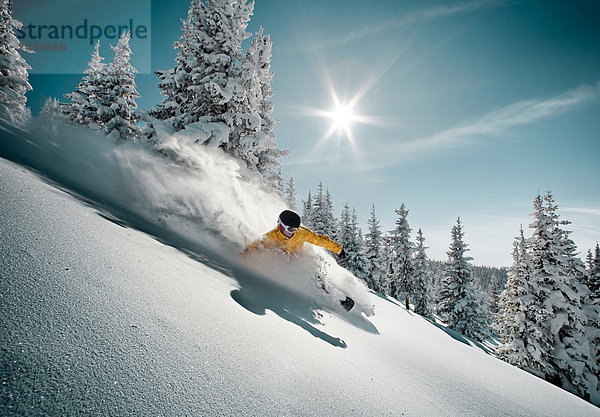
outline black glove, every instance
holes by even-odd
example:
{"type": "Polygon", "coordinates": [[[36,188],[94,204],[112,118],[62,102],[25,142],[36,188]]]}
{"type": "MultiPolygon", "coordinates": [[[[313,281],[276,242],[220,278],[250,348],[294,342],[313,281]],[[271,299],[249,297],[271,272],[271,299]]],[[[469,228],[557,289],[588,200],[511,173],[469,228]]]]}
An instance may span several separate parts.
{"type": "Polygon", "coordinates": [[[337,255],[337,259],[336,261],[339,265],[343,267],[347,267],[348,257],[347,259],[347,254],[342,248],[342,251],[337,255]]]}

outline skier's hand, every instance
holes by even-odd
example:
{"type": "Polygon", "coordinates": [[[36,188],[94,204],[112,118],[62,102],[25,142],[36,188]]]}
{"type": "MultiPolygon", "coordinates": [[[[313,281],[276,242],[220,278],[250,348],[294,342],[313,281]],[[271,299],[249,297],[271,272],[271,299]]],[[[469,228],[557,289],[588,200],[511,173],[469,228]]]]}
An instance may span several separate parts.
{"type": "Polygon", "coordinates": [[[343,267],[347,267],[347,254],[342,248],[342,250],[337,256],[336,262],[341,266],[343,267]]]}

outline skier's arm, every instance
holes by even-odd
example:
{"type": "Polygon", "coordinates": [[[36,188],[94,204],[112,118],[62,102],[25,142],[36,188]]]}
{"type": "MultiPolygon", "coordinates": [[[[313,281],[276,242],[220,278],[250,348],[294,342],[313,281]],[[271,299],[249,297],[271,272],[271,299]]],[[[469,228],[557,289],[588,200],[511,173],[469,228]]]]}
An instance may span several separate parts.
{"type": "Polygon", "coordinates": [[[247,245],[242,252],[242,255],[246,255],[251,253],[255,251],[260,247],[262,242],[259,240],[247,245]]]}
{"type": "Polygon", "coordinates": [[[306,241],[310,243],[318,246],[323,247],[334,253],[339,255],[342,251],[342,247],[337,243],[329,238],[327,235],[323,235],[312,232],[311,231],[309,235],[306,240],[306,241]]]}
{"type": "Polygon", "coordinates": [[[270,231],[264,235],[261,240],[256,241],[246,246],[242,253],[244,255],[254,252],[258,249],[269,248],[277,247],[277,241],[274,235],[274,231],[270,231]]]}

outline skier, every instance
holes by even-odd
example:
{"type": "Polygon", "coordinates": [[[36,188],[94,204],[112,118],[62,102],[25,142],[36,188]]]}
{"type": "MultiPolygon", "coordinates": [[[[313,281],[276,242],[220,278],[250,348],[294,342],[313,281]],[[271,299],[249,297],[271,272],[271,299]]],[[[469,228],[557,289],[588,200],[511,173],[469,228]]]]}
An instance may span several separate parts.
{"type": "MultiPolygon", "coordinates": [[[[279,216],[277,223],[277,227],[265,234],[262,239],[247,246],[244,251],[244,255],[260,248],[277,248],[282,250],[291,255],[300,252],[305,243],[310,243],[325,248],[338,255],[340,259],[344,259],[346,254],[340,245],[325,235],[318,234],[301,225],[301,217],[296,213],[289,210],[284,210],[279,216]]],[[[343,307],[348,311],[353,307],[354,301],[348,297],[344,300],[340,301],[343,307]]]]}
{"type": "Polygon", "coordinates": [[[284,210],[279,216],[277,223],[277,227],[265,234],[261,240],[250,245],[243,252],[248,253],[261,247],[268,248],[276,248],[281,249],[289,254],[294,254],[299,253],[305,242],[323,247],[343,258],[345,257],[345,253],[339,244],[329,238],[328,236],[315,233],[307,228],[301,226],[301,217],[296,213],[289,210],[284,210]]]}

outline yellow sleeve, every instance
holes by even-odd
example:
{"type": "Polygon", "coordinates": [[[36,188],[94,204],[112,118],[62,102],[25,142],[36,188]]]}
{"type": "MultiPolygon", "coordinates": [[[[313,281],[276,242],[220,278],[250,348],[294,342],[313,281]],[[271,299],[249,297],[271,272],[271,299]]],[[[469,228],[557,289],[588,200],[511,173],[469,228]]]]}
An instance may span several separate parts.
{"type": "Polygon", "coordinates": [[[277,247],[276,230],[272,230],[264,235],[261,240],[256,241],[246,246],[242,253],[244,254],[248,254],[257,250],[261,248],[268,248],[277,247]]]}
{"type": "Polygon", "coordinates": [[[336,254],[339,254],[342,250],[341,246],[337,243],[329,238],[327,235],[323,235],[315,233],[316,232],[308,231],[310,232],[307,237],[306,241],[313,244],[327,249],[336,254]]]}
{"type": "Polygon", "coordinates": [[[247,245],[242,252],[243,256],[244,255],[251,253],[255,251],[260,247],[261,243],[261,241],[256,241],[252,243],[247,245]]]}

